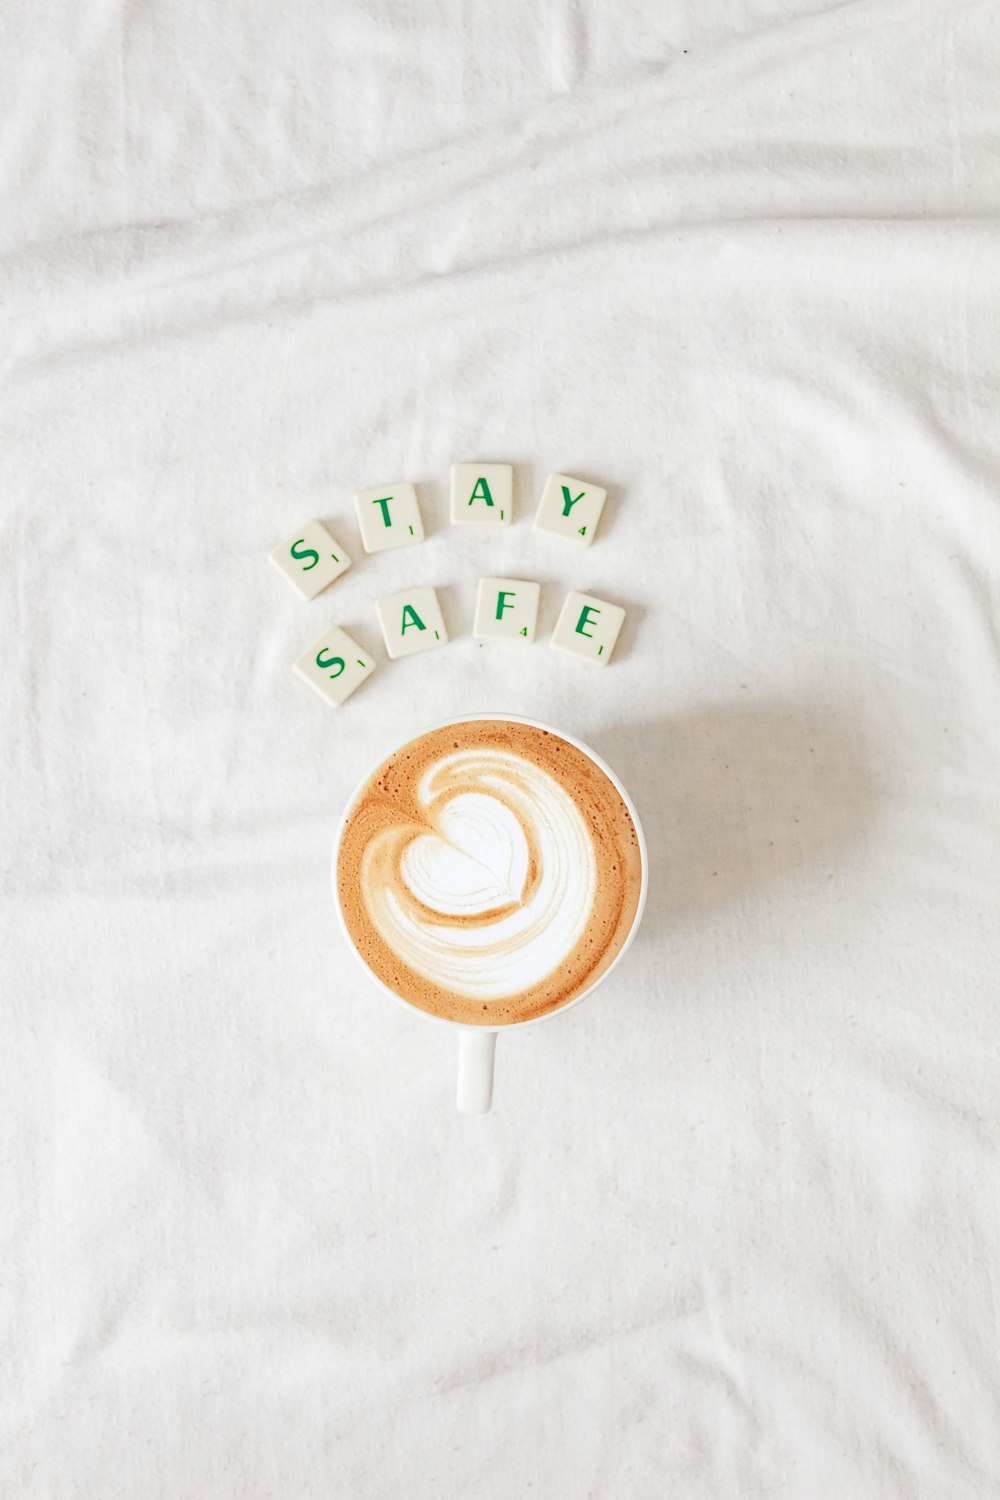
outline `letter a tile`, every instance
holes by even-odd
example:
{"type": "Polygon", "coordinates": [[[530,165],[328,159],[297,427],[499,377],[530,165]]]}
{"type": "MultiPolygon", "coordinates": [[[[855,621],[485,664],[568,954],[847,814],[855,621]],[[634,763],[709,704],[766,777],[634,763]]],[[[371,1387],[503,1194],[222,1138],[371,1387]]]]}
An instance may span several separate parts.
{"type": "Polygon", "coordinates": [[[551,639],[551,645],[557,649],[582,658],[598,665],[606,665],[610,659],[626,613],[624,609],[597,597],[571,591],[565,599],[551,639]]]}
{"type": "Polygon", "coordinates": [[[541,496],[533,524],[534,529],[581,546],[589,546],[593,542],[606,497],[606,489],[562,474],[549,475],[541,496]]]}
{"type": "Polygon", "coordinates": [[[447,643],[448,638],[435,590],[430,587],[422,587],[402,591],[378,600],[376,608],[388,655],[394,659],[409,656],[447,643]]]}
{"type": "Polygon", "coordinates": [[[269,555],[270,561],[304,599],[311,600],[351,566],[351,561],[347,553],[319,520],[310,520],[281,545],[273,549],[269,555]]]}
{"type": "Polygon", "coordinates": [[[513,472],[510,464],[484,464],[465,463],[452,466],[450,518],[453,525],[509,525],[513,517],[513,472]]]}
{"type": "Polygon", "coordinates": [[[394,485],[367,489],[356,494],[354,499],[365,552],[370,553],[416,544],[424,539],[424,531],[415,487],[412,483],[401,482],[394,485]]]}

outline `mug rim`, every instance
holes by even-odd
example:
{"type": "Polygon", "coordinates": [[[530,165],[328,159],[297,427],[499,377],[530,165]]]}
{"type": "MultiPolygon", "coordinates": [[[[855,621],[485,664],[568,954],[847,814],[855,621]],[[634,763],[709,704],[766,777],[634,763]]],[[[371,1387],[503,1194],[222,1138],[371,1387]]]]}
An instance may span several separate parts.
{"type": "Polygon", "coordinates": [[[395,749],[424,736],[453,725],[484,720],[496,720],[523,724],[553,734],[581,751],[607,776],[624,802],[636,832],[641,861],[642,874],[638,901],[630,928],[614,958],[593,983],[571,1000],[541,1015],[521,1021],[491,1025],[462,1022],[438,1015],[406,999],[383,981],[365,961],[353,940],[345,919],[338,891],[337,862],[343,831],[350,813],[373,772],[389,756],[385,756],[364,774],[351,793],[337,822],[331,864],[331,883],[334,907],[341,933],[351,954],[372,983],[409,1013],[459,1031],[502,1034],[535,1026],[561,1015],[586,999],[603,984],[617,966],[630,946],[640,925],[647,899],[649,865],[647,847],[641,822],[631,797],[616,774],[597,752],[579,738],[542,721],[520,714],[491,711],[451,716],[420,729],[395,749]]]}

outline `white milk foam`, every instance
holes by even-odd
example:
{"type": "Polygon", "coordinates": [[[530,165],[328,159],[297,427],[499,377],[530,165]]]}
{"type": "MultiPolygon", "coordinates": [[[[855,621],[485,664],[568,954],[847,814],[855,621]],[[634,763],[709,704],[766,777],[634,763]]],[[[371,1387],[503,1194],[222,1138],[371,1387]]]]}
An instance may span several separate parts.
{"type": "Polygon", "coordinates": [[[575,949],[591,915],[597,888],[597,865],[587,823],[571,796],[549,774],[521,756],[507,750],[483,747],[443,755],[425,771],[416,787],[423,823],[384,830],[366,849],[361,872],[362,895],[371,920],[385,944],[419,975],[460,995],[485,1002],[520,993],[548,977],[575,949]]]}

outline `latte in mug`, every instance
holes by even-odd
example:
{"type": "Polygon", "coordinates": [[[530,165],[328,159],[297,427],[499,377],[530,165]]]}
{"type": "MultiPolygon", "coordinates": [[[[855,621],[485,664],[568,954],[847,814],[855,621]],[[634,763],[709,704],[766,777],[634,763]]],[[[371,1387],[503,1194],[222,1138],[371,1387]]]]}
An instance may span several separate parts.
{"type": "Polygon", "coordinates": [[[539,726],[497,718],[452,723],[418,737],[390,756],[366,781],[346,815],[335,866],[339,903],[350,938],[370,971],[405,1001],[445,1020],[494,1028],[538,1018],[571,1002],[599,979],[628,940],[638,910],[643,880],[641,843],[625,799],[599,765],[575,745],[539,726]]]}

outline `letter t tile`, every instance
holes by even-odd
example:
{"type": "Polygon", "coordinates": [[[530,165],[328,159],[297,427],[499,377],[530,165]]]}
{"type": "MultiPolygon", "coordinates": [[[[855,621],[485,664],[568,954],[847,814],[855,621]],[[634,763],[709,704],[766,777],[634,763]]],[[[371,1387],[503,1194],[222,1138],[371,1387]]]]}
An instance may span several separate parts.
{"type": "Polygon", "coordinates": [[[393,485],[367,489],[357,493],[354,498],[364,549],[368,553],[412,545],[424,540],[424,531],[415,487],[412,483],[401,482],[393,485]]]}

